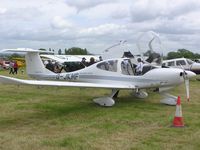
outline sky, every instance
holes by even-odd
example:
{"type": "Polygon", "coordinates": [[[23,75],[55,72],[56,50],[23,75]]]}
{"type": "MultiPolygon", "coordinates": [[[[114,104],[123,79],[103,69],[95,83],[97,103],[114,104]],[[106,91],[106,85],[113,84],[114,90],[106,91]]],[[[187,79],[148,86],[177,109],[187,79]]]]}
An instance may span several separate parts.
{"type": "Polygon", "coordinates": [[[152,31],[158,34],[163,46],[163,50],[165,54],[171,51],[175,51],[178,49],[184,48],[196,53],[200,53],[200,0],[0,0],[0,49],[26,47],[35,49],[44,48],[54,48],[55,50],[73,47],[87,48],[92,53],[99,54],[108,47],[122,40],[127,40],[125,49],[130,50],[133,54],[138,54],[137,42],[139,37],[145,32],[152,31]]]}

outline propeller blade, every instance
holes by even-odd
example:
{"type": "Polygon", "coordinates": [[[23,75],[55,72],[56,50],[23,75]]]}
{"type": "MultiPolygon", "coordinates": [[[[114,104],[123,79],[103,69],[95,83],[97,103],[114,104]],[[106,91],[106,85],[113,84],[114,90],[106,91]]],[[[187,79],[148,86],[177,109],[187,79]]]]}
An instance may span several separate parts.
{"type": "Polygon", "coordinates": [[[187,100],[189,101],[190,100],[189,87],[189,79],[185,79],[185,83],[186,91],[187,100]]]}
{"type": "Polygon", "coordinates": [[[187,101],[191,100],[190,99],[189,88],[189,79],[188,74],[185,70],[183,66],[180,64],[180,65],[183,70],[183,76],[185,84],[186,89],[186,93],[187,101]]]}

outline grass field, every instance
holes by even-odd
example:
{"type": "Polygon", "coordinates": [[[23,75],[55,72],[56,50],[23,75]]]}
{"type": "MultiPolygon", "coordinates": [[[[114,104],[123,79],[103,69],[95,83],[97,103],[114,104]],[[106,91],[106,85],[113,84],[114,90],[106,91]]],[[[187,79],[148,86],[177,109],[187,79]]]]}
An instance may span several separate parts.
{"type": "MultiPolygon", "coordinates": [[[[158,94],[151,92],[148,98],[144,100],[140,100],[131,96],[129,91],[121,91],[114,107],[106,108],[98,106],[92,102],[93,98],[109,94],[110,90],[98,89],[61,88],[53,87],[43,87],[0,85],[0,149],[11,150],[23,150],[21,149],[34,150],[82,150],[92,149],[99,150],[147,150],[151,149],[155,150],[166,149],[181,150],[179,149],[187,150],[200,149],[200,81],[193,80],[191,83],[191,101],[187,103],[185,96],[185,89],[183,85],[174,89],[171,94],[181,95],[184,122],[187,126],[183,128],[172,128],[171,126],[175,111],[175,107],[163,105],[158,102],[161,98],[158,94]]],[[[0,74],[9,75],[7,71],[1,71],[0,74]]],[[[21,74],[15,77],[28,78],[21,74]]]]}

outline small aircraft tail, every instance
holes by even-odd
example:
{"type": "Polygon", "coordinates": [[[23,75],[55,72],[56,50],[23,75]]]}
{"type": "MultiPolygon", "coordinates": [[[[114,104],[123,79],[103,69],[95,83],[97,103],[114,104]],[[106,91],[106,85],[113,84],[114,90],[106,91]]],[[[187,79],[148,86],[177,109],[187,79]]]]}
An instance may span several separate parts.
{"type": "Polygon", "coordinates": [[[25,54],[26,66],[26,70],[28,75],[33,77],[38,74],[56,74],[50,71],[51,70],[46,69],[40,57],[38,51],[37,53],[35,52],[27,52],[26,56],[25,54]]]}
{"type": "Polygon", "coordinates": [[[41,54],[41,51],[40,50],[36,50],[25,48],[20,48],[16,49],[5,49],[0,52],[25,52],[26,68],[27,74],[31,77],[37,77],[37,75],[41,75],[45,74],[52,75],[56,73],[49,71],[51,70],[46,69],[39,55],[40,52],[41,54]]]}

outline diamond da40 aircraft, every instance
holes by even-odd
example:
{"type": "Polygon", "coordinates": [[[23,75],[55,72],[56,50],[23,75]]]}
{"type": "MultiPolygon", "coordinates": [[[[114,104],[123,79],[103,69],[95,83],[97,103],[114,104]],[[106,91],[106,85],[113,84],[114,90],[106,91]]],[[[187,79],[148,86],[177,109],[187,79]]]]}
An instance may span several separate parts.
{"type": "Polygon", "coordinates": [[[151,67],[142,75],[135,75],[131,64],[129,58],[124,58],[110,59],[98,62],[92,65],[76,71],[71,72],[59,73],[55,73],[45,68],[39,54],[42,51],[24,48],[25,49],[5,49],[0,52],[10,51],[19,52],[25,52],[26,67],[27,73],[30,77],[34,78],[34,80],[27,80],[14,78],[0,75],[0,83],[8,84],[25,85],[49,86],[72,87],[98,88],[112,89],[111,95],[94,99],[93,101],[98,104],[102,106],[113,106],[115,103],[114,99],[117,95],[119,90],[127,89],[134,91],[136,97],[143,98],[147,97],[148,95],[143,89],[153,88],[164,96],[164,99],[161,100],[161,104],[162,103],[170,105],[175,105],[177,97],[169,94],[166,92],[170,89],[185,82],[187,98],[189,99],[189,79],[195,76],[196,74],[190,71],[186,71],[181,69],[173,68],[161,68],[151,67]]]}

